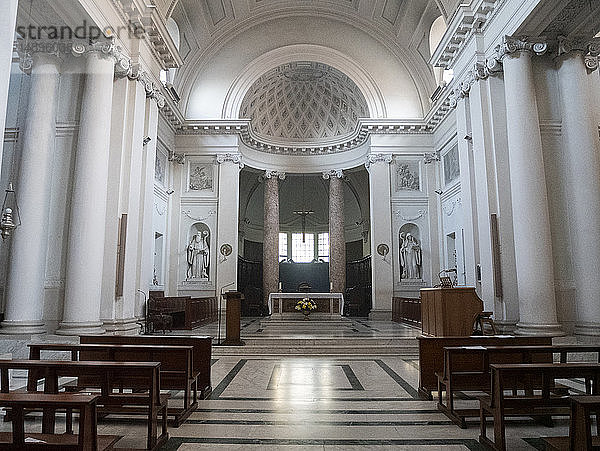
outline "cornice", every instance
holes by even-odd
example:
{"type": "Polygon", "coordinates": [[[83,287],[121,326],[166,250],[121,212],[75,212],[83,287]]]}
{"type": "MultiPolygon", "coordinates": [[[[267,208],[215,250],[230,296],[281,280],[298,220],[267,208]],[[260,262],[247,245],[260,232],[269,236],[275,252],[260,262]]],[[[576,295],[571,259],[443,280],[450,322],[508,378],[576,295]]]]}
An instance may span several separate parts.
{"type": "Polygon", "coordinates": [[[130,24],[135,27],[141,27],[145,32],[143,38],[147,43],[154,57],[160,62],[164,69],[171,68],[176,68],[182,65],[183,61],[175,45],[166,28],[165,20],[159,12],[156,6],[147,0],[112,0],[112,2],[125,24],[130,24]]]}
{"type": "Polygon", "coordinates": [[[475,32],[482,31],[506,0],[474,0],[471,5],[460,5],[450,21],[449,25],[445,34],[430,60],[430,64],[438,67],[451,68],[465,48],[467,43],[475,32]]]}

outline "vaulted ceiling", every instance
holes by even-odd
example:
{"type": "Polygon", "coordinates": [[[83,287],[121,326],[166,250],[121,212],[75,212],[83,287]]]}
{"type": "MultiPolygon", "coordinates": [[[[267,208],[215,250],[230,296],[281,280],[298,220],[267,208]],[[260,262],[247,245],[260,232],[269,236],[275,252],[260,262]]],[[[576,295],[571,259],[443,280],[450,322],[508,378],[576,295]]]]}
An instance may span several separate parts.
{"type": "MultiPolygon", "coordinates": [[[[435,88],[435,80],[430,66],[429,31],[432,22],[438,17],[453,11],[458,0],[181,0],[177,1],[155,0],[158,7],[170,13],[179,26],[181,38],[180,53],[186,64],[177,73],[175,85],[182,97],[182,106],[189,119],[217,118],[222,116],[224,98],[234,81],[258,57],[281,47],[303,44],[319,45],[340,53],[364,69],[372,78],[389,104],[387,113],[379,116],[422,117],[428,108],[429,96],[435,88]]],[[[273,67],[265,67],[265,73],[273,67]]]]}

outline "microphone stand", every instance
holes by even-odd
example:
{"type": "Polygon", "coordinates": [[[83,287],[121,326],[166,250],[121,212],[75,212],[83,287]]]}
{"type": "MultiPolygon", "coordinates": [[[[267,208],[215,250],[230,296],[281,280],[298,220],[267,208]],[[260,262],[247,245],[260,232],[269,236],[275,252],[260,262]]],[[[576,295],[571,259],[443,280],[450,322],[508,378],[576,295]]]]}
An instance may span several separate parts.
{"type": "Polygon", "coordinates": [[[225,288],[230,286],[235,285],[236,281],[230,283],[223,286],[220,291],[219,301],[218,308],[219,306],[218,315],[218,340],[217,345],[221,346],[221,320],[222,316],[221,303],[222,299],[224,296],[224,290],[225,288]]]}

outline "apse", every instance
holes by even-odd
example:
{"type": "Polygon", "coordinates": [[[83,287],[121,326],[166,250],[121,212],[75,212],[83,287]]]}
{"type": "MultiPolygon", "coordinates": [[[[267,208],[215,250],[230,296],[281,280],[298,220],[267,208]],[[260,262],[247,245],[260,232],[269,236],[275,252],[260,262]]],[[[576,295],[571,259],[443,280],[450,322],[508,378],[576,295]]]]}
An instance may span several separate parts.
{"type": "Polygon", "coordinates": [[[244,97],[238,117],[250,119],[251,132],[257,140],[265,143],[289,146],[324,145],[343,142],[353,137],[358,131],[359,119],[369,117],[369,109],[363,94],[355,83],[344,73],[326,64],[312,61],[298,61],[281,65],[267,72],[255,81],[244,97]]]}

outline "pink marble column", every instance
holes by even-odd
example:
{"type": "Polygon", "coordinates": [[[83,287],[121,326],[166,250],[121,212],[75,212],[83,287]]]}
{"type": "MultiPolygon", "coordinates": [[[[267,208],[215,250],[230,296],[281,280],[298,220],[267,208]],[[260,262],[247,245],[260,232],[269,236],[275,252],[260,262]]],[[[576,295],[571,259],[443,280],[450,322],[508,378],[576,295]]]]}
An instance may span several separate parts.
{"type": "Polygon", "coordinates": [[[266,171],[264,178],[264,224],[263,228],[264,232],[263,241],[263,290],[265,311],[268,307],[268,300],[269,294],[278,291],[279,283],[279,185],[278,181],[285,179],[285,174],[273,171],[266,171]]]}
{"type": "Polygon", "coordinates": [[[322,174],[325,179],[329,179],[329,242],[330,250],[329,275],[331,286],[331,292],[344,293],[346,286],[346,257],[344,227],[345,223],[344,216],[344,208],[343,175],[342,170],[333,170],[322,174]]]}

